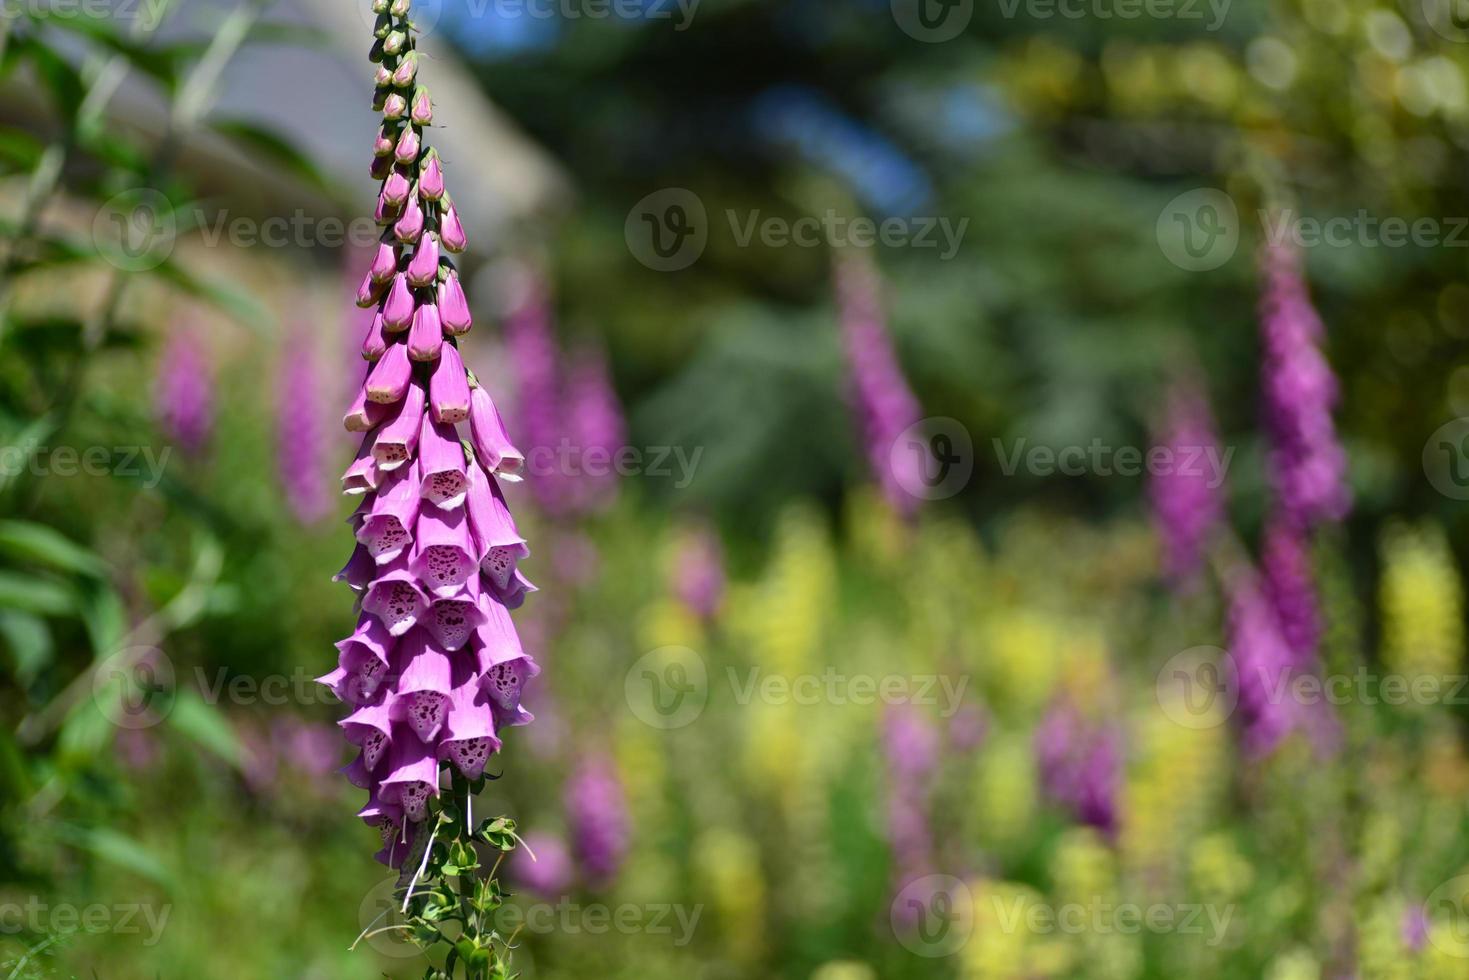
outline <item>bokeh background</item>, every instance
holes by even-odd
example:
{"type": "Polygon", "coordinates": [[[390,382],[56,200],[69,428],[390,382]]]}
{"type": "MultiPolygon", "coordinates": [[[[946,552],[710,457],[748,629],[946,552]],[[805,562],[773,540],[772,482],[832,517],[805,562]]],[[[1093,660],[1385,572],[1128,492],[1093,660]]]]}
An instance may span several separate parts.
{"type": "MultiPolygon", "coordinates": [[[[510,733],[480,806],[513,816],[538,861],[518,850],[505,869],[518,966],[526,977],[1444,978],[1469,976],[1469,790],[1461,564],[1469,550],[1469,361],[1469,16],[1452,0],[1013,0],[1009,2],[447,0],[418,4],[440,151],[472,244],[462,268],[478,323],[463,349],[532,461],[530,479],[509,489],[540,589],[515,616],[543,671],[525,700],[537,721],[510,733]],[[1341,498],[1299,527],[1277,474],[1292,408],[1316,411],[1310,486],[1341,498]],[[1218,451],[1215,471],[1117,465],[1158,445],[1218,451]],[[852,239],[853,218],[893,230],[878,244],[852,239]],[[1294,234],[1265,249],[1283,214],[1294,234]]],[[[390,933],[349,945],[392,902],[374,831],[358,822],[333,698],[315,685],[353,621],[351,593],[331,581],[352,545],[336,480],[355,448],[337,421],[361,375],[362,314],[350,302],[374,242],[368,4],[299,0],[10,0],[0,18],[0,973],[7,977],[421,977],[426,964],[390,933]]]]}

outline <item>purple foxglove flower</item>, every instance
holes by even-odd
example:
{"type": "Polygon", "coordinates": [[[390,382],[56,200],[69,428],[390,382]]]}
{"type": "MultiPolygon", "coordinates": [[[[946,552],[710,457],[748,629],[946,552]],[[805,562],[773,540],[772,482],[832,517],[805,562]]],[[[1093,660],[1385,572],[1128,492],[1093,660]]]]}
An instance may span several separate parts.
{"type": "Polygon", "coordinates": [[[411,110],[411,120],[416,124],[422,127],[431,125],[433,117],[430,93],[426,87],[420,86],[414,92],[411,110]]]}
{"type": "Polygon", "coordinates": [[[298,327],[296,337],[282,361],[277,396],[277,462],[287,502],[298,521],[306,525],[320,520],[330,508],[330,500],[320,462],[325,455],[324,407],[321,403],[322,379],[318,376],[316,354],[310,333],[298,327]]]}
{"type": "Polygon", "coordinates": [[[379,795],[384,802],[401,806],[405,817],[415,822],[425,819],[428,800],[438,796],[438,763],[431,749],[407,727],[400,729],[393,740],[387,765],[388,771],[379,783],[379,795]]]}
{"type": "Polygon", "coordinates": [[[710,527],[700,526],[684,532],[675,559],[674,579],[675,591],[681,601],[705,620],[712,619],[721,605],[725,586],[722,545],[710,527]]]}
{"type": "Polygon", "coordinates": [[[477,386],[471,392],[470,422],[473,448],[481,465],[508,482],[519,482],[524,466],[524,455],[511,444],[504,422],[485,388],[477,386]]]}
{"type": "Polygon", "coordinates": [[[481,596],[478,577],[471,577],[462,589],[448,596],[434,598],[423,623],[424,627],[443,649],[453,652],[463,648],[488,618],[481,606],[481,596]]]}
{"type": "Polygon", "coordinates": [[[597,887],[605,887],[615,879],[628,849],[629,821],[621,784],[611,760],[603,754],[596,753],[586,756],[570,778],[565,789],[565,805],[576,857],[589,880],[597,887]]]}
{"type": "Polygon", "coordinates": [[[390,713],[394,721],[405,722],[424,743],[432,745],[448,717],[450,694],[453,688],[451,662],[446,652],[440,649],[423,629],[413,629],[406,634],[401,642],[402,671],[395,687],[390,713]]]}
{"type": "Polygon", "coordinates": [[[1282,635],[1274,609],[1252,571],[1240,573],[1231,585],[1229,628],[1231,651],[1238,684],[1238,716],[1241,720],[1242,741],[1247,751],[1254,756],[1268,755],[1301,721],[1299,706],[1293,696],[1291,686],[1298,669],[1297,659],[1282,635]]]}
{"type": "Polygon", "coordinates": [[[421,238],[412,258],[407,266],[406,275],[409,283],[414,286],[426,287],[436,283],[439,264],[439,251],[437,239],[432,233],[426,233],[421,238]]]}
{"type": "Polygon", "coordinates": [[[419,516],[420,487],[419,464],[416,459],[408,464],[385,474],[375,494],[363,503],[368,509],[361,524],[356,530],[357,540],[365,546],[379,564],[389,563],[401,555],[413,540],[412,530],[419,516]]]}
{"type": "Polygon", "coordinates": [[[386,97],[383,103],[382,111],[385,118],[391,120],[399,120],[408,110],[408,104],[403,95],[395,92],[386,97]]]}
{"type": "Polygon", "coordinates": [[[395,565],[391,571],[371,583],[363,595],[362,610],[376,616],[393,636],[401,636],[413,628],[429,608],[429,601],[423,590],[419,588],[416,577],[400,565],[395,565]]]}
{"type": "Polygon", "coordinates": [[[461,336],[470,330],[472,321],[467,300],[458,279],[457,274],[451,271],[445,280],[439,283],[437,294],[437,302],[444,331],[447,336],[461,336]]]}
{"type": "Polygon", "coordinates": [[[441,596],[452,594],[480,570],[465,508],[444,509],[425,501],[420,509],[415,534],[415,549],[411,569],[416,578],[433,594],[441,596]]]}
{"type": "Polygon", "coordinates": [[[384,354],[373,366],[365,382],[365,390],[368,400],[384,404],[390,404],[400,401],[406,394],[410,386],[412,371],[405,344],[395,343],[388,346],[384,354]]]}
{"type": "MultiPolygon", "coordinates": [[[[337,578],[359,595],[358,629],[339,644],[336,667],[319,679],[350,707],[341,732],[359,754],[342,772],[369,795],[358,816],[380,830],[384,846],[377,858],[392,867],[416,867],[430,841],[423,826],[447,770],[480,779],[506,728],[533,720],[520,702],[527,683],[539,670],[519,642],[509,612],[533,588],[516,566],[528,553],[493,478],[477,459],[467,458],[460,422],[471,421],[470,377],[458,350],[443,338],[468,329],[468,307],[451,266],[446,284],[438,282],[442,239],[422,233],[430,219],[437,221],[436,195],[446,196],[440,159],[423,145],[420,126],[429,112],[427,92],[412,92],[413,125],[383,127],[375,151],[385,164],[376,212],[380,223],[394,225],[391,238],[379,244],[360,298],[377,309],[361,350],[370,363],[343,425],[362,434],[362,446],[344,478],[344,489],[362,498],[349,523],[358,544],[337,578]],[[419,243],[407,260],[395,242],[419,243]],[[440,304],[447,307],[452,323],[442,323],[440,304]],[[394,157],[413,171],[390,169],[394,157]]],[[[382,96],[383,111],[401,116],[418,66],[411,36],[404,32],[392,42],[404,50],[395,67],[383,65],[379,78],[404,90],[382,96]]],[[[382,59],[390,46],[384,40],[377,49],[382,59]]]]}
{"type": "Polygon", "coordinates": [[[1071,810],[1076,819],[1111,836],[1118,828],[1117,802],[1121,780],[1121,736],[1114,726],[1089,722],[1064,698],[1052,704],[1036,730],[1034,745],[1042,786],[1049,797],[1071,810]]]}
{"type": "Polygon", "coordinates": [[[438,157],[434,154],[427,157],[420,171],[419,184],[419,192],[422,198],[428,201],[439,201],[443,196],[445,188],[442,170],[438,157]]]}
{"type": "Polygon", "coordinates": [[[920,500],[904,488],[918,485],[918,458],[899,454],[896,462],[891,449],[904,430],[922,418],[922,411],[905,378],[886,327],[879,296],[878,275],[871,262],[852,248],[839,255],[835,272],[837,300],[850,378],[851,397],[869,464],[889,505],[899,514],[912,516],[920,500]],[[897,465],[910,466],[916,469],[910,473],[895,471],[897,465]]]}
{"type": "Polygon", "coordinates": [[[618,474],[611,464],[626,441],[622,408],[611,382],[605,356],[598,349],[584,348],[575,355],[566,380],[566,426],[572,442],[581,454],[580,476],[567,490],[577,507],[586,510],[606,509],[616,499],[618,474]]]}
{"type": "Polygon", "coordinates": [[[382,470],[378,469],[378,460],[372,457],[372,439],[363,439],[363,444],[352,465],[347,467],[347,472],[342,473],[342,492],[350,497],[358,497],[376,489],[382,481],[382,470]]]}
{"type": "Polygon", "coordinates": [[[422,477],[421,496],[444,510],[451,510],[462,506],[469,488],[463,448],[452,424],[439,422],[428,416],[423,419],[420,442],[421,452],[420,464],[422,477]]]}
{"type": "Polygon", "coordinates": [[[386,351],[388,340],[385,329],[385,322],[381,313],[375,312],[369,324],[363,340],[361,352],[364,359],[368,361],[377,361],[386,351]]]}
{"type": "Polygon", "coordinates": [[[471,398],[467,373],[457,348],[450,342],[442,345],[439,361],[434,364],[430,380],[430,400],[435,420],[451,425],[469,419],[471,398]]]}
{"type": "Polygon", "coordinates": [[[213,386],[210,367],[205,350],[192,329],[180,328],[172,331],[162,352],[156,384],[155,401],[156,416],[166,437],[180,445],[187,454],[196,455],[204,448],[213,425],[213,386]]]}
{"type": "MultiPolygon", "coordinates": [[[[505,339],[508,356],[517,381],[517,403],[513,416],[525,434],[533,460],[537,451],[553,454],[561,439],[560,406],[560,380],[557,368],[557,350],[546,287],[536,270],[526,266],[517,298],[505,321],[505,339]]],[[[561,514],[568,506],[567,477],[553,466],[529,468],[529,485],[541,509],[548,514],[561,514]]]]}
{"type": "Polygon", "coordinates": [[[1218,453],[1218,442],[1208,405],[1195,382],[1175,383],[1167,397],[1165,419],[1155,443],[1169,453],[1174,465],[1160,468],[1152,475],[1149,487],[1155,526],[1162,545],[1162,564],[1168,580],[1183,592],[1197,585],[1208,539],[1221,520],[1223,510],[1222,487],[1210,486],[1216,476],[1202,462],[1206,453],[1218,453]]]}
{"type": "Polygon", "coordinates": [[[1264,286],[1260,307],[1262,334],[1262,381],[1265,427],[1270,440],[1269,469],[1277,503],[1285,518],[1306,527],[1341,520],[1350,507],[1350,494],[1346,481],[1347,456],[1338,441],[1332,417],[1338,394],[1336,379],[1320,348],[1325,330],[1311,303],[1298,254],[1286,244],[1267,244],[1262,255],[1264,286]]]}
{"type": "Polygon", "coordinates": [[[929,810],[933,778],[938,761],[939,739],[932,726],[910,705],[894,706],[887,712],[882,733],[887,769],[887,833],[892,859],[892,878],[894,892],[900,891],[910,880],[930,873],[933,856],[933,844],[929,810]]]}
{"type": "Polygon", "coordinates": [[[500,748],[500,741],[497,736],[493,704],[477,678],[472,677],[451,691],[446,725],[440,745],[440,758],[451,762],[470,779],[479,779],[491,754],[500,748]]]}
{"type": "Polygon", "coordinates": [[[1310,547],[1306,531],[1294,522],[1277,518],[1269,523],[1265,532],[1261,552],[1261,573],[1265,591],[1275,612],[1282,636],[1296,657],[1297,664],[1303,669],[1310,669],[1314,662],[1321,629],[1311,565],[1310,547]]]}
{"type": "Polygon", "coordinates": [[[386,473],[398,469],[414,458],[422,426],[425,409],[425,397],[421,384],[411,383],[403,400],[399,401],[390,416],[391,420],[377,432],[371,452],[379,471],[386,473]]]}
{"type": "Polygon", "coordinates": [[[529,832],[524,837],[525,846],[510,858],[509,870],[516,885],[543,898],[554,898],[560,896],[572,885],[575,875],[575,867],[569,849],[562,838],[543,832],[529,832]]]}
{"type": "Polygon", "coordinates": [[[1400,928],[1401,939],[1405,948],[1414,953],[1422,952],[1428,942],[1431,925],[1425,910],[1422,904],[1415,904],[1404,910],[1400,928]]]}
{"type": "Polygon", "coordinates": [[[394,333],[409,329],[412,323],[415,307],[413,295],[405,275],[399,274],[394,276],[386,299],[380,312],[383,319],[383,328],[385,332],[394,333]]]}
{"type": "Polygon", "coordinates": [[[364,592],[377,573],[377,566],[369,551],[359,543],[355,548],[347,563],[343,567],[333,578],[333,582],[346,582],[353,591],[359,593],[364,592]]]}
{"type": "Polygon", "coordinates": [[[973,752],[983,744],[988,734],[990,721],[988,715],[984,709],[974,704],[965,704],[951,717],[948,732],[948,742],[952,749],[964,753],[973,752]]]}
{"type": "Polygon", "coordinates": [[[394,234],[401,243],[414,243],[418,241],[424,228],[425,218],[424,212],[417,195],[411,195],[403,207],[401,215],[394,224],[394,234]]]}
{"type": "Polygon", "coordinates": [[[440,233],[445,249],[456,254],[462,252],[467,246],[467,239],[455,206],[450,202],[443,212],[440,223],[440,233]]]}
{"type": "Polygon", "coordinates": [[[438,307],[431,302],[418,306],[408,340],[408,349],[410,357],[416,361],[432,361],[438,359],[444,342],[444,336],[438,307]]]}

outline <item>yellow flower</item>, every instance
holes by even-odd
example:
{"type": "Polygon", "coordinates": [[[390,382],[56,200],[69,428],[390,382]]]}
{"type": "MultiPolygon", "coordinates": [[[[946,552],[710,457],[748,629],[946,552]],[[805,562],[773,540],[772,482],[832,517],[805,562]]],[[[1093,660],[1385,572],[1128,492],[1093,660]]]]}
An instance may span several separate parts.
{"type": "Polygon", "coordinates": [[[1384,639],[1383,660],[1390,671],[1412,680],[1428,677],[1442,678],[1459,670],[1463,660],[1462,589],[1458,572],[1441,528],[1426,522],[1416,528],[1395,524],[1385,531],[1380,542],[1383,570],[1380,592],[1384,639]]]}
{"type": "Polygon", "coordinates": [[[1222,710],[1216,704],[1213,716],[1192,715],[1180,705],[1171,711],[1156,709],[1146,712],[1136,723],[1132,741],[1133,755],[1124,791],[1121,851],[1125,868],[1155,883],[1158,875],[1170,876],[1176,871],[1181,849],[1206,830],[1222,789],[1228,754],[1228,735],[1222,710]],[[1189,718],[1190,725],[1179,724],[1173,718],[1189,718]]]}
{"type": "Polygon", "coordinates": [[[711,896],[718,928],[728,956],[735,962],[756,962],[764,952],[765,885],[761,872],[761,857],[758,845],[745,835],[729,828],[715,828],[706,831],[694,842],[693,865],[703,893],[711,896]]]}

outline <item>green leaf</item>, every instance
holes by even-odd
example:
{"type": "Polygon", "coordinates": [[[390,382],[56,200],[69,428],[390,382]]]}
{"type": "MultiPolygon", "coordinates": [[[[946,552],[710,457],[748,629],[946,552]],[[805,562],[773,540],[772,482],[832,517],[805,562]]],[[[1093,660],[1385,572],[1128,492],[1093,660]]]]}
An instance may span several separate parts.
{"type": "Polygon", "coordinates": [[[331,195],[335,193],[334,185],[307,155],[277,133],[244,119],[214,120],[211,124],[215,130],[232,139],[254,154],[271,163],[283,168],[313,188],[331,195]]]}
{"type": "Polygon", "coordinates": [[[36,37],[30,36],[18,42],[18,47],[23,46],[34,64],[38,75],[56,102],[59,114],[65,119],[75,119],[84,96],[85,86],[76,68],[36,37]]]}
{"type": "Polygon", "coordinates": [[[76,612],[76,594],[64,584],[35,576],[0,569],[0,608],[14,609],[37,614],[59,616],[76,612]]]}
{"type": "Polygon", "coordinates": [[[45,146],[35,136],[22,130],[10,127],[0,127],[0,159],[20,169],[32,170],[38,163],[45,146]]]}
{"type": "Polygon", "coordinates": [[[32,795],[34,789],[25,757],[8,731],[0,727],[0,788],[4,789],[0,797],[8,801],[26,800],[32,795]]]}
{"type": "Polygon", "coordinates": [[[0,637],[10,651],[16,679],[23,686],[29,686],[41,669],[51,662],[54,656],[54,644],[48,627],[43,619],[30,613],[13,610],[0,610],[0,637]]]}
{"type": "Polygon", "coordinates": [[[170,723],[193,741],[233,765],[238,766],[241,760],[240,746],[233,730],[218,710],[205,702],[196,692],[187,689],[178,691],[169,718],[170,723]]]}
{"type": "Polygon", "coordinates": [[[89,550],[77,544],[53,528],[33,522],[17,520],[0,520],[0,553],[22,561],[38,563],[60,571],[100,577],[108,571],[102,559],[89,550]]]}
{"type": "Polygon", "coordinates": [[[151,270],[151,274],[159,276],[189,295],[209,303],[250,328],[261,331],[274,322],[274,315],[250,294],[220,282],[211,281],[199,278],[170,259],[151,270]]]}
{"type": "Polygon", "coordinates": [[[131,837],[110,828],[102,827],[80,827],[73,825],[61,825],[56,828],[57,838],[76,847],[91,852],[103,860],[136,873],[166,888],[172,888],[172,876],[157,856],[131,837]]]}
{"type": "Polygon", "coordinates": [[[105,656],[116,650],[128,629],[128,616],[120,595],[108,584],[100,582],[97,587],[89,591],[82,604],[81,614],[96,656],[105,656]]]}
{"type": "Polygon", "coordinates": [[[25,472],[31,460],[47,439],[56,431],[57,423],[52,416],[46,415],[35,419],[0,448],[0,460],[4,460],[5,465],[0,467],[0,494],[9,487],[15,478],[25,472]]]}

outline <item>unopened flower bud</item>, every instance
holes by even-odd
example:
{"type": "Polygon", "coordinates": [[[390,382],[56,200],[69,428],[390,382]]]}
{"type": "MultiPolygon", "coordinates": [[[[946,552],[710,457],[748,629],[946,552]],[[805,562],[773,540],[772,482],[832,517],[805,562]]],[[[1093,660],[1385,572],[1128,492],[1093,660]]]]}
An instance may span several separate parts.
{"type": "Polygon", "coordinates": [[[386,97],[379,108],[387,119],[394,120],[401,119],[407,110],[407,101],[402,94],[395,91],[386,97]]]}
{"type": "Polygon", "coordinates": [[[422,198],[429,201],[437,201],[441,199],[445,191],[443,173],[436,153],[431,150],[420,169],[419,186],[419,192],[422,198]]]}
{"type": "MultiPolygon", "coordinates": [[[[379,86],[386,86],[392,84],[393,73],[387,66],[380,64],[375,73],[375,83],[379,86]]],[[[379,57],[374,61],[380,61],[382,56],[379,52],[379,57]]]]}
{"type": "Polygon", "coordinates": [[[427,303],[417,309],[408,340],[408,354],[414,361],[430,361],[438,359],[444,338],[439,312],[435,304],[427,303]]]}
{"type": "Polygon", "coordinates": [[[406,127],[400,135],[394,153],[395,157],[399,163],[406,165],[416,162],[421,146],[419,135],[414,127],[406,127]]]}
{"type": "Polygon", "coordinates": [[[440,219],[440,234],[444,248],[452,253],[461,253],[467,246],[467,240],[455,207],[451,202],[440,219]]]}
{"type": "Polygon", "coordinates": [[[394,278],[382,311],[384,319],[385,330],[389,332],[398,332],[408,328],[412,321],[415,303],[405,276],[397,274],[394,278]]]}
{"type": "Polygon", "coordinates": [[[439,259],[439,247],[434,235],[427,233],[421,237],[418,247],[408,265],[406,272],[407,279],[412,286],[424,287],[433,285],[437,278],[439,259]]]}
{"type": "Polygon", "coordinates": [[[398,170],[394,170],[386,177],[380,196],[382,201],[387,205],[395,208],[406,202],[411,189],[407,176],[398,170]]]}
{"type": "Polygon", "coordinates": [[[364,309],[375,305],[382,294],[384,286],[381,282],[374,280],[370,272],[363,280],[356,293],[356,302],[357,306],[364,309]]]}
{"type": "Polygon", "coordinates": [[[424,213],[416,196],[410,195],[402,214],[394,226],[394,232],[399,241],[406,243],[412,243],[418,240],[422,233],[424,225],[424,213]]]}
{"type": "Polygon", "coordinates": [[[416,51],[409,51],[402,59],[392,74],[392,84],[402,88],[412,85],[418,68],[418,56],[416,51]]]}
{"type": "Polygon", "coordinates": [[[459,336],[468,332],[473,324],[465,295],[456,274],[451,271],[439,285],[437,292],[439,312],[444,331],[448,336],[459,336]]]}
{"type": "Polygon", "coordinates": [[[395,30],[384,37],[384,52],[390,56],[396,56],[402,52],[407,42],[407,36],[402,30],[395,30]]]}
{"type": "Polygon", "coordinates": [[[417,86],[413,96],[411,114],[412,121],[421,126],[431,125],[433,116],[431,99],[428,89],[424,86],[417,86]]]}

